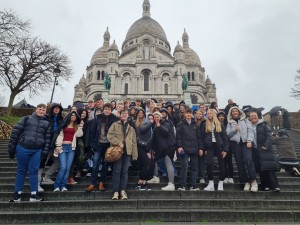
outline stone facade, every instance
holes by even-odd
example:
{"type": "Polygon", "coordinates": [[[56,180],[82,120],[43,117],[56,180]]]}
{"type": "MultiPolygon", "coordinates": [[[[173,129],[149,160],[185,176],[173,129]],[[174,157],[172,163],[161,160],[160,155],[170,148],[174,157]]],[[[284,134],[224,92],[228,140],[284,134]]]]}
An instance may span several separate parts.
{"type": "Polygon", "coordinates": [[[150,11],[151,6],[149,0],[144,0],[143,5],[143,16],[131,26],[122,45],[122,52],[120,53],[117,45],[114,40],[110,45],[110,35],[108,28],[103,37],[104,39],[103,46],[98,49],[92,57],[90,64],[86,69],[86,79],[84,74],[75,88],[75,92],[73,101],[79,101],[84,102],[101,97],[104,90],[104,76],[107,72],[111,79],[111,86],[108,96],[109,100],[119,100],[127,98],[137,99],[161,98],[167,100],[180,101],[184,99],[184,95],[182,87],[182,74],[188,75],[189,85],[188,90],[193,104],[206,103],[217,101],[215,84],[206,76],[204,67],[202,67],[200,59],[196,52],[189,45],[189,37],[185,29],[182,38],[183,45],[177,44],[172,55],[171,48],[164,30],[158,22],[151,18],[150,11]]]}

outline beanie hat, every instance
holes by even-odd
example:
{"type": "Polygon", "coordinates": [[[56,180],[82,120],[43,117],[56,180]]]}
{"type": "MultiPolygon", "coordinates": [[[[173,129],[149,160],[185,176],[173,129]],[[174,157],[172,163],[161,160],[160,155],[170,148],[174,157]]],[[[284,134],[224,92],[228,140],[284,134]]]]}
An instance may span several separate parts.
{"type": "Polygon", "coordinates": [[[157,115],[161,118],[162,118],[162,114],[161,113],[157,111],[158,112],[153,113],[153,116],[157,115]]]}

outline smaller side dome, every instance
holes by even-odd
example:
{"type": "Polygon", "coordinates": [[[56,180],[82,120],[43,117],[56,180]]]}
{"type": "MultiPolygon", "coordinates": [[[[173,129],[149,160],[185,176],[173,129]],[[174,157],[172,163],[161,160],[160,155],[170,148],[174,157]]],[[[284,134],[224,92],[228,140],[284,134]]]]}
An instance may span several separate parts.
{"type": "Polygon", "coordinates": [[[79,82],[79,86],[83,88],[87,87],[86,86],[86,80],[84,76],[85,75],[83,75],[79,82]]]}
{"type": "Polygon", "coordinates": [[[205,83],[206,86],[211,85],[212,85],[212,82],[210,78],[209,77],[208,75],[205,83]]]}
{"type": "Polygon", "coordinates": [[[184,52],[184,51],[182,47],[179,42],[179,40],[175,48],[174,53],[177,52],[184,52]]]}
{"type": "Polygon", "coordinates": [[[115,39],[114,41],[109,48],[108,51],[118,51],[119,53],[119,50],[117,44],[115,43],[115,39]]]}
{"type": "Polygon", "coordinates": [[[85,85],[86,81],[86,78],[85,80],[84,73],[79,82],[80,83],[84,83],[85,85]]]}

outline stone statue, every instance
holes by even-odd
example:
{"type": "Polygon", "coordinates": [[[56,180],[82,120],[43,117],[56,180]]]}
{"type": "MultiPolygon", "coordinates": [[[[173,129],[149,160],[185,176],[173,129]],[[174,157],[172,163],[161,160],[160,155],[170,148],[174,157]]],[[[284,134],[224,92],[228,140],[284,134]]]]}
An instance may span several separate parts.
{"type": "Polygon", "coordinates": [[[149,43],[145,43],[144,50],[144,59],[148,60],[150,57],[150,50],[148,44],[149,43]]]}
{"type": "Polygon", "coordinates": [[[106,90],[110,90],[111,86],[111,79],[109,75],[107,74],[109,73],[105,73],[104,80],[104,86],[106,90]]]}
{"type": "Polygon", "coordinates": [[[185,74],[182,75],[183,78],[182,83],[182,87],[183,91],[186,91],[188,87],[188,82],[187,75],[185,74]]]}

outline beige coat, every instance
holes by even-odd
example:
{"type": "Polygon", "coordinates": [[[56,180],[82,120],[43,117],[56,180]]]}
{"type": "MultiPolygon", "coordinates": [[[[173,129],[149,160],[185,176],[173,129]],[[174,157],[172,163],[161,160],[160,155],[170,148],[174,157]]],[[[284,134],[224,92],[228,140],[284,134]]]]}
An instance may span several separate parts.
{"type": "MultiPolygon", "coordinates": [[[[126,141],[125,139],[127,155],[132,155],[132,159],[137,161],[138,155],[136,139],[136,134],[135,129],[128,124],[128,126],[126,132],[126,141]]],[[[122,126],[121,121],[116,121],[118,122],[113,123],[108,132],[107,137],[108,140],[112,146],[121,146],[124,138],[122,126]]]]}

